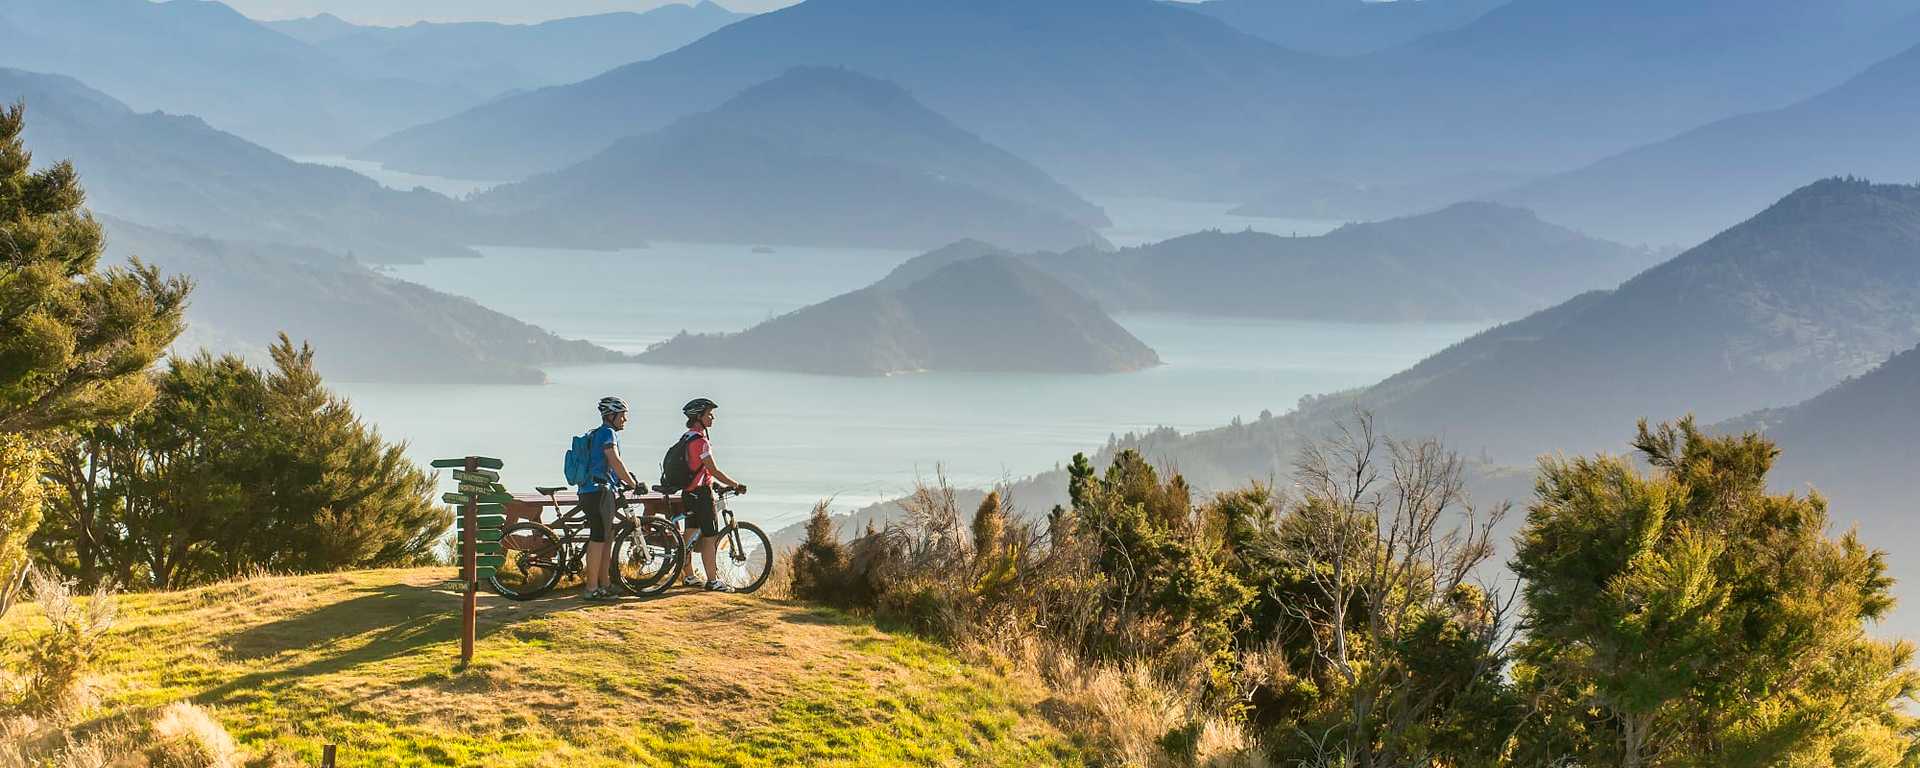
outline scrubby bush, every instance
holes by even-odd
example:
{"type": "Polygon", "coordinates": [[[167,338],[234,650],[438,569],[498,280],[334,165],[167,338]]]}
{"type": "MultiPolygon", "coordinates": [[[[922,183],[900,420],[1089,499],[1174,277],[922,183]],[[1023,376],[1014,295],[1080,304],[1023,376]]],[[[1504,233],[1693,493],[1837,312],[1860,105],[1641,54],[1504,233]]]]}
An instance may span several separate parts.
{"type": "Polygon", "coordinates": [[[7,708],[15,714],[38,718],[58,717],[72,712],[85,703],[87,678],[100,654],[116,614],[111,593],[98,588],[83,607],[75,600],[69,587],[55,578],[36,570],[30,573],[31,590],[48,627],[15,642],[13,650],[19,659],[14,690],[8,692],[7,708]]]}

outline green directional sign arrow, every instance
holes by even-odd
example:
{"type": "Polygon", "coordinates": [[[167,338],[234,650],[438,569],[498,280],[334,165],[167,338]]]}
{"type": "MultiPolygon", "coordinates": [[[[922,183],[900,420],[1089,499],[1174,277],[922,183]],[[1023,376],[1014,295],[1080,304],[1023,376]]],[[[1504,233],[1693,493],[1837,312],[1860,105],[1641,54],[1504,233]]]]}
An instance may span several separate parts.
{"type": "Polygon", "coordinates": [[[480,555],[504,555],[504,547],[500,544],[496,542],[476,542],[476,552],[480,555]]]}
{"type": "Polygon", "coordinates": [[[441,497],[443,502],[451,504],[462,505],[474,500],[471,496],[457,493],[446,493],[441,497]]]}
{"type": "MultiPolygon", "coordinates": [[[[459,458],[447,458],[431,460],[430,466],[434,468],[448,468],[465,469],[469,456],[459,458]]],[[[471,457],[478,467],[497,470],[503,469],[504,465],[500,459],[487,457],[471,457]]]]}
{"type": "Polygon", "coordinates": [[[451,474],[454,479],[461,482],[484,483],[494,483],[500,479],[499,473],[486,470],[467,471],[463,470],[455,470],[451,474]]]}
{"type": "Polygon", "coordinates": [[[475,572],[475,578],[478,580],[486,580],[495,576],[495,568],[491,567],[476,567],[475,572]]]}
{"type": "Polygon", "coordinates": [[[504,492],[492,492],[490,493],[484,493],[477,496],[478,501],[488,503],[506,503],[515,501],[512,494],[504,492]]]}
{"type": "Polygon", "coordinates": [[[465,494],[484,494],[494,492],[494,487],[490,484],[481,484],[461,483],[458,487],[459,492],[465,494]]]}
{"type": "Polygon", "coordinates": [[[490,529],[482,528],[475,531],[477,541],[484,542],[499,542],[503,537],[503,530],[499,529],[490,529]]]}
{"type": "Polygon", "coordinates": [[[504,555],[480,555],[475,558],[476,567],[495,568],[504,565],[505,561],[504,555]]]}
{"type": "MultiPolygon", "coordinates": [[[[476,515],[476,529],[498,529],[505,525],[505,515],[476,515]]],[[[464,517],[456,518],[456,530],[464,530],[465,524],[464,517]]]]}

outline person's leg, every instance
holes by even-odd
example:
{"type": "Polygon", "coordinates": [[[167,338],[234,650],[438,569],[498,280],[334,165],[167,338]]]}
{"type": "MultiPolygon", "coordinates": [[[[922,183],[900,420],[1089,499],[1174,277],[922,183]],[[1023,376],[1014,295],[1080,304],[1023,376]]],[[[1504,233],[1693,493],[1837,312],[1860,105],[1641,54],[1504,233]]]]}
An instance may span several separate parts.
{"type": "Polygon", "coordinates": [[[589,541],[585,551],[582,596],[591,596],[607,589],[607,568],[610,545],[609,535],[611,493],[602,491],[594,494],[592,499],[583,499],[589,530],[589,541]]]}
{"type": "Polygon", "coordinates": [[[719,541],[719,536],[707,535],[703,534],[698,543],[698,547],[709,583],[719,580],[719,571],[717,567],[717,552],[719,541]]]}

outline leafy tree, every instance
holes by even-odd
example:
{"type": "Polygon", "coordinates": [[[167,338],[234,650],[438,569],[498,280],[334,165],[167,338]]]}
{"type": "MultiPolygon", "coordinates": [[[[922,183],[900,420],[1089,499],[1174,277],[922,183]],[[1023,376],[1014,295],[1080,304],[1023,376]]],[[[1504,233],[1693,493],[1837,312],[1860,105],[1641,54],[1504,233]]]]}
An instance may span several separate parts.
{"type": "Polygon", "coordinates": [[[1364,766],[1439,765],[1490,765],[1511,733],[1512,719],[1504,715],[1508,693],[1503,681],[1508,611],[1497,590],[1478,581],[1478,573],[1492,556],[1492,532],[1506,512],[1503,505],[1481,513],[1465,499],[1463,461],[1434,440],[1404,441],[1379,437],[1368,413],[1341,424],[1337,436],[1304,446],[1295,472],[1302,497],[1274,520],[1269,496],[1259,488],[1224,497],[1214,505],[1247,573],[1241,577],[1261,589],[1251,613],[1275,649],[1311,685],[1307,691],[1276,692],[1263,721],[1286,717],[1295,737],[1278,740],[1282,756],[1294,762],[1364,766]]]}
{"type": "Polygon", "coordinates": [[[1869,637],[1864,623],[1882,617],[1893,604],[1882,553],[1865,548],[1854,533],[1829,539],[1827,505],[1822,497],[1768,494],[1764,482],[1779,450],[1759,435],[1709,436],[1688,420],[1651,429],[1642,421],[1634,446],[1654,472],[1647,476],[1622,457],[1545,459],[1513,565],[1524,580],[1526,637],[1514,675],[1535,705],[1524,749],[1535,755],[1570,755],[1586,763],[1637,766],[1892,766],[1920,764],[1913,721],[1905,712],[1920,682],[1911,666],[1913,646],[1869,637]]]}
{"type": "Polygon", "coordinates": [[[1128,449],[1116,455],[1102,477],[1096,475],[1085,455],[1076,455],[1069,467],[1072,516],[1071,548],[1063,551],[1059,540],[1054,543],[1058,555],[1082,559],[1098,585],[1098,619],[1081,642],[1095,657],[1152,657],[1177,643],[1192,643],[1202,655],[1215,659],[1214,674],[1222,673],[1231,656],[1234,632],[1253,593],[1229,571],[1217,543],[1208,542],[1184,480],[1177,475],[1164,482],[1140,454],[1128,449]]]}
{"type": "Polygon", "coordinates": [[[24,105],[0,109],[0,394],[0,433],[32,432],[77,423],[122,418],[152,399],[152,387],[144,373],[179,334],[189,284],[182,278],[163,279],[155,268],[135,262],[129,267],[95,271],[104,246],[100,225],[82,208],[84,198],[75,169],[65,161],[35,173],[21,137],[25,122],[24,105]]]}
{"type": "Polygon", "coordinates": [[[25,567],[29,537],[38,527],[42,514],[43,487],[38,476],[42,450],[23,435],[0,434],[0,580],[0,616],[4,615],[23,592],[27,574],[25,567]]]}
{"type": "Polygon", "coordinates": [[[295,346],[284,335],[271,351],[275,369],[265,373],[232,356],[177,358],[155,380],[159,395],[151,409],[124,423],[89,429],[60,444],[48,478],[59,488],[48,506],[50,517],[35,545],[47,558],[90,584],[107,578],[165,588],[226,577],[257,568],[297,572],[403,564],[423,559],[446,527],[446,516],[431,503],[432,480],[355,416],[346,402],[327,393],[313,367],[313,350],[295,346]]]}
{"type": "Polygon", "coordinates": [[[154,394],[145,372],[181,332],[188,282],[181,278],[163,279],[157,270],[136,261],[128,267],[96,270],[104,244],[100,226],[83,207],[84,197],[74,168],[64,161],[36,173],[22,139],[25,122],[25,105],[0,108],[0,584],[0,613],[10,606],[26,567],[24,544],[37,528],[40,450],[19,436],[72,425],[123,418],[144,406],[154,394]]]}

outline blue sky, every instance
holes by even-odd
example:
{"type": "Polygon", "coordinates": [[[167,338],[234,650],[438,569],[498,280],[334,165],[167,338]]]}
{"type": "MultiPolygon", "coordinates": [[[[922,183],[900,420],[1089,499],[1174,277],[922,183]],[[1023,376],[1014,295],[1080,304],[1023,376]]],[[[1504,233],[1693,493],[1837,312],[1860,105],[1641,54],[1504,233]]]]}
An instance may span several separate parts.
{"type": "MultiPolygon", "coordinates": [[[[663,5],[674,4],[674,0],[222,0],[252,18],[267,20],[307,17],[326,11],[354,23],[396,25],[421,21],[482,20],[524,22],[615,11],[642,11],[663,5]]],[[[792,4],[796,0],[718,0],[721,5],[737,11],[760,12],[792,4]]]]}

